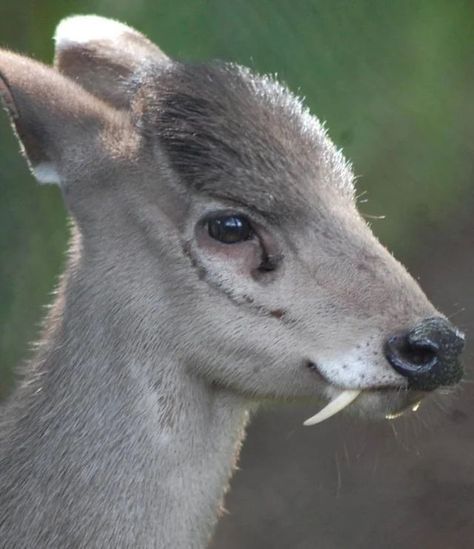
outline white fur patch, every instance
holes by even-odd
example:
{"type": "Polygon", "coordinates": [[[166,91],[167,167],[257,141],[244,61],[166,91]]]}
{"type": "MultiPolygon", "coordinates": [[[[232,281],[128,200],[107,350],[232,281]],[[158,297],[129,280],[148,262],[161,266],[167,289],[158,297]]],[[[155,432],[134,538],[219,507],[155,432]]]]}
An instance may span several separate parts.
{"type": "Polygon", "coordinates": [[[123,33],[130,33],[138,35],[138,32],[124,24],[114,20],[94,15],[87,15],[83,16],[75,16],[69,17],[61,21],[56,29],[54,37],[56,45],[56,49],[66,49],[74,45],[86,44],[95,41],[116,41],[123,33]]]}
{"type": "Polygon", "coordinates": [[[54,183],[55,184],[60,184],[61,182],[59,175],[54,164],[50,162],[44,162],[32,167],[32,173],[39,183],[46,184],[54,183]]]}
{"type": "MultiPolygon", "coordinates": [[[[367,347],[364,349],[352,349],[340,354],[336,353],[318,356],[315,362],[322,375],[337,388],[357,389],[370,389],[375,387],[392,386],[403,386],[407,381],[391,367],[381,352],[372,347],[367,347]]],[[[338,389],[336,395],[331,393],[327,395],[332,398],[339,393],[341,389],[338,389]]]]}

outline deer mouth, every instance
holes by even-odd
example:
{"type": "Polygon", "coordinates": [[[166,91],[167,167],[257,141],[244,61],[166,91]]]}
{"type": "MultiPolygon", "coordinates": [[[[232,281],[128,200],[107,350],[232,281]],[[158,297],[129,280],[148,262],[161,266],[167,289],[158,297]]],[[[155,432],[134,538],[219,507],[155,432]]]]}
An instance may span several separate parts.
{"type": "Polygon", "coordinates": [[[409,412],[417,412],[421,402],[431,391],[413,389],[406,384],[374,385],[368,385],[364,387],[352,387],[342,386],[327,377],[313,361],[308,361],[306,365],[325,387],[330,400],[320,411],[303,422],[304,427],[315,425],[325,421],[349,407],[356,410],[358,415],[371,419],[386,419],[391,420],[399,417],[409,412]]]}
{"type": "MultiPolygon", "coordinates": [[[[382,400],[388,400],[388,406],[383,406],[383,418],[390,420],[397,418],[409,411],[415,412],[419,409],[420,404],[426,393],[419,391],[403,390],[395,388],[354,389],[341,389],[336,396],[333,397],[328,404],[317,413],[304,421],[303,426],[311,426],[323,422],[347,408],[356,401],[362,404],[373,399],[382,400]]],[[[374,416],[372,404],[370,415],[374,416]]],[[[364,409],[363,405],[359,408],[364,409]]]]}

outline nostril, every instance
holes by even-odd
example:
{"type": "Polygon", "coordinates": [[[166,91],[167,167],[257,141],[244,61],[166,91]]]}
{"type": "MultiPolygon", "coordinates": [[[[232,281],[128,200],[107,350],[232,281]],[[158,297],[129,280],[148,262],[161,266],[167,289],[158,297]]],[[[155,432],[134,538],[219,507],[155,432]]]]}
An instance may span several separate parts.
{"type": "Polygon", "coordinates": [[[396,335],[388,339],[384,347],[384,355],[396,371],[408,379],[410,387],[426,390],[431,390],[442,385],[448,385],[456,383],[462,378],[463,370],[459,360],[464,344],[464,336],[443,318],[431,318],[424,321],[407,333],[396,335]]]}
{"type": "Polygon", "coordinates": [[[416,345],[410,345],[407,347],[406,354],[407,358],[410,363],[415,365],[422,366],[427,364],[431,364],[436,357],[436,351],[430,348],[416,345]]]}
{"type": "Polygon", "coordinates": [[[412,363],[421,366],[426,366],[433,365],[438,360],[439,352],[439,347],[436,342],[426,338],[419,338],[410,334],[407,338],[407,348],[408,356],[412,363]]]}
{"type": "Polygon", "coordinates": [[[419,375],[429,371],[438,363],[438,346],[433,342],[426,339],[418,340],[413,338],[408,335],[398,335],[389,339],[384,347],[385,355],[390,364],[402,375],[406,377],[413,375],[419,375]]]}

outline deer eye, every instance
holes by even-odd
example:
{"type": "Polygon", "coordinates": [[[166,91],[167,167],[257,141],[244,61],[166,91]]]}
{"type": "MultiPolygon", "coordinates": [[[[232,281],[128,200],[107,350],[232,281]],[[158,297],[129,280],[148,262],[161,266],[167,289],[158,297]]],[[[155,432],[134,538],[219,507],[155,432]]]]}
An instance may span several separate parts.
{"type": "Polygon", "coordinates": [[[252,227],[249,221],[246,217],[238,215],[229,215],[227,216],[217,217],[207,220],[207,227],[210,237],[220,242],[227,244],[234,244],[250,240],[254,235],[252,227]]]}

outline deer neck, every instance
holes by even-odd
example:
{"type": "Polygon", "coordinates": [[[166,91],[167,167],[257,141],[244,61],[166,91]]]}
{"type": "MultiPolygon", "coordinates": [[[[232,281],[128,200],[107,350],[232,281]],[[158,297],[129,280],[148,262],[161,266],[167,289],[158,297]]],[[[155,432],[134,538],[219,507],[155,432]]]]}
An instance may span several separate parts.
{"type": "MultiPolygon", "coordinates": [[[[193,548],[205,547],[215,525],[226,489],[236,461],[248,415],[248,401],[195,376],[163,345],[151,355],[140,335],[132,314],[111,321],[112,309],[85,306],[92,298],[88,293],[89,282],[71,266],[50,316],[49,334],[43,343],[34,368],[35,382],[28,384],[31,398],[15,400],[29,403],[30,426],[22,435],[26,445],[34,448],[32,475],[53,475],[58,485],[54,497],[44,492],[39,511],[54,513],[56,525],[64,542],[89,540],[90,546],[118,546],[193,548]],[[49,435],[38,439],[46,427],[49,435]],[[66,530],[74,523],[74,533],[66,530]],[[63,502],[61,494],[68,494],[63,502]]],[[[31,503],[22,502],[16,509],[27,508],[31,503]]]]}

